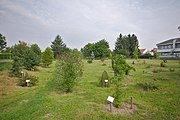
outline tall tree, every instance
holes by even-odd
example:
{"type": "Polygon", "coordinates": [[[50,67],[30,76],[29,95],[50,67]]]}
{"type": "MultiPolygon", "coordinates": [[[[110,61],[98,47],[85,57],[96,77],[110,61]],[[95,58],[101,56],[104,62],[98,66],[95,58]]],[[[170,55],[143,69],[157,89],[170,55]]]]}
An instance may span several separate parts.
{"type": "Polygon", "coordinates": [[[129,34],[124,36],[121,35],[123,34],[120,34],[115,43],[115,48],[114,53],[117,54],[122,54],[126,56],[133,56],[133,52],[135,51],[135,47],[139,48],[137,47],[139,47],[139,43],[136,35],[132,34],[133,35],[129,34]]]}
{"type": "Polygon", "coordinates": [[[82,52],[84,57],[89,58],[90,58],[93,51],[94,51],[95,47],[94,43],[89,43],[85,45],[81,50],[81,52],[82,52]]]}
{"type": "Polygon", "coordinates": [[[94,52],[96,58],[110,57],[109,56],[109,43],[104,39],[101,40],[95,43],[95,47],[94,52]]]}
{"type": "Polygon", "coordinates": [[[7,45],[6,39],[0,32],[0,51],[4,49],[7,45]]]}
{"type": "MultiPolygon", "coordinates": [[[[39,65],[41,61],[41,51],[40,47],[36,44],[32,44],[30,49],[32,50],[30,51],[34,52],[34,55],[36,60],[35,61],[35,65],[39,65]]],[[[33,54],[33,53],[32,52],[32,54],[33,54]]]]}
{"type": "Polygon", "coordinates": [[[58,34],[53,42],[50,43],[52,43],[51,48],[54,54],[54,56],[57,60],[64,51],[65,53],[66,48],[66,44],[64,43],[62,37],[61,39],[61,35],[60,37],[58,34]]]}

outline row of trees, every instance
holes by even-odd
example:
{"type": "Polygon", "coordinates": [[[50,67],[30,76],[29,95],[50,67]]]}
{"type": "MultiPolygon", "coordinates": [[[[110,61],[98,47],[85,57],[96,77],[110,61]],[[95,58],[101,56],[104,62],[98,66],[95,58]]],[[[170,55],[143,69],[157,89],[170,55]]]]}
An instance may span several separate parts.
{"type": "MultiPolygon", "coordinates": [[[[140,53],[138,47],[139,49],[139,43],[136,35],[134,34],[124,35],[120,34],[115,43],[115,48],[113,52],[115,54],[121,54],[126,56],[127,57],[137,57],[139,54],[140,53]]],[[[109,43],[104,39],[102,39],[95,43],[89,43],[84,46],[81,50],[82,53],[85,58],[88,58],[92,56],[92,52],[93,53],[95,58],[100,58],[109,57],[111,51],[109,48],[109,43]]],[[[63,41],[63,40],[60,35],[58,35],[54,38],[56,39],[52,42],[51,43],[51,50],[53,51],[54,57],[55,59],[59,59],[60,55],[70,50],[63,41]]],[[[10,52],[12,51],[8,46],[6,51],[6,49],[5,49],[7,45],[6,39],[1,33],[0,36],[0,51],[4,50],[5,51],[10,52]]]]}
{"type": "MultiPolygon", "coordinates": [[[[120,34],[115,43],[115,48],[113,52],[115,54],[121,54],[126,56],[127,57],[132,57],[137,58],[137,56],[138,56],[140,52],[138,48],[139,48],[139,43],[136,35],[134,34],[131,35],[131,34],[123,36],[124,35],[120,34]]],[[[104,39],[101,40],[95,43],[89,43],[84,46],[81,50],[82,53],[85,58],[88,58],[92,56],[92,53],[94,53],[95,58],[100,58],[109,57],[111,52],[109,48],[109,43],[104,39]]]]}

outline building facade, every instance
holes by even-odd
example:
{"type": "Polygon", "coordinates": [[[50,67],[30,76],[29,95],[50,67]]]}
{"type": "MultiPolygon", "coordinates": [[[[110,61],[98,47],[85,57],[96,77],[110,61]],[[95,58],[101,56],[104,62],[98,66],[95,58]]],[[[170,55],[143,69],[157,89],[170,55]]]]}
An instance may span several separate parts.
{"type": "Polygon", "coordinates": [[[160,58],[176,58],[180,59],[180,38],[176,38],[168,40],[167,40],[163,42],[156,44],[157,48],[157,52],[161,53],[160,54],[160,58]]]}

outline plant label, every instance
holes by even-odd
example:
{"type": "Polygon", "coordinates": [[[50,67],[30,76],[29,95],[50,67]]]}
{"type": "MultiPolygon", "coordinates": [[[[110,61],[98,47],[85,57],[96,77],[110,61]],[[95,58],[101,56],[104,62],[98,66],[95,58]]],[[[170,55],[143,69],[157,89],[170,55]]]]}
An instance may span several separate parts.
{"type": "Polygon", "coordinates": [[[27,83],[31,81],[30,80],[26,80],[27,83]]]}
{"type": "Polygon", "coordinates": [[[110,96],[108,96],[107,100],[112,103],[114,100],[114,98],[110,96]]]}
{"type": "Polygon", "coordinates": [[[108,80],[104,80],[106,84],[108,81],[108,80]]]}

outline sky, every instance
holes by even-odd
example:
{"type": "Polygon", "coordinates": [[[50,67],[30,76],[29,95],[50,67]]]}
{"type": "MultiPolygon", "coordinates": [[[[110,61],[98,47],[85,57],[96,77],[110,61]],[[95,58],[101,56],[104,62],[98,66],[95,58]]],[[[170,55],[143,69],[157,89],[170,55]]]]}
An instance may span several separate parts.
{"type": "Polygon", "coordinates": [[[45,50],[45,48],[50,46],[52,41],[53,41],[58,33],[69,48],[78,48],[79,50],[83,47],[88,43],[94,43],[102,39],[105,39],[109,42],[111,50],[113,50],[115,42],[120,33],[124,34],[122,35],[134,34],[138,37],[140,48],[146,48],[150,51],[158,43],[168,39],[180,37],[180,31],[178,31],[178,26],[180,26],[180,0],[0,0],[0,33],[5,36],[8,46],[11,46],[18,43],[18,41],[26,41],[29,45],[33,44],[37,44],[40,46],[41,50],[45,50]]]}

